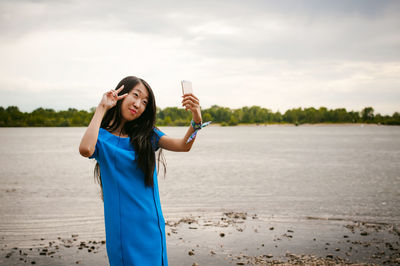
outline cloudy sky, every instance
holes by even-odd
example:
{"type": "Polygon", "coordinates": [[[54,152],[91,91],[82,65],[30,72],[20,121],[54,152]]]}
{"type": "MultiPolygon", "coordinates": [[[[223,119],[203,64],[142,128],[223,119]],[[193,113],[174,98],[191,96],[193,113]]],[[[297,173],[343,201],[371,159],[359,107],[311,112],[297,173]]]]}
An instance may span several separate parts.
{"type": "Polygon", "coordinates": [[[158,107],[180,106],[180,79],[192,80],[195,94],[199,97],[203,109],[215,104],[232,108],[255,105],[283,112],[290,108],[301,107],[312,107],[344,108],[358,111],[367,106],[373,106],[376,113],[391,114],[400,109],[400,1],[365,0],[355,1],[310,1],[295,0],[291,1],[208,1],[154,1],[50,0],[36,1],[0,0],[0,106],[17,105],[22,111],[31,111],[39,107],[61,110],[69,108],[87,109],[97,105],[104,91],[114,88],[123,77],[133,75],[143,78],[153,87],[158,107]]]}

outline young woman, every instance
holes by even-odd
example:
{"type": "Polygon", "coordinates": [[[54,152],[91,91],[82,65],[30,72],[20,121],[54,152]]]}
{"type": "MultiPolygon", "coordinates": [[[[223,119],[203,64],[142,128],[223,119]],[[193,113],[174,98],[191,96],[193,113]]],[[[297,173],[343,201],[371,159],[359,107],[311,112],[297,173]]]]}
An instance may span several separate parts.
{"type": "Polygon", "coordinates": [[[78,150],[82,156],[96,159],[97,163],[96,168],[100,167],[99,175],[104,204],[104,210],[107,254],[111,266],[118,265],[136,265],[145,266],[168,265],[166,249],[165,223],[161,209],[158,188],[155,152],[160,148],[175,151],[189,151],[193,144],[195,128],[201,128],[202,118],[198,99],[192,94],[183,95],[182,104],[186,110],[191,110],[193,117],[192,124],[183,138],[172,138],[167,136],[155,127],[156,115],[156,107],[154,95],[148,83],[142,79],[132,76],[121,79],[115,90],[107,91],[103,96],[86,131],[83,136],[78,150]]]}

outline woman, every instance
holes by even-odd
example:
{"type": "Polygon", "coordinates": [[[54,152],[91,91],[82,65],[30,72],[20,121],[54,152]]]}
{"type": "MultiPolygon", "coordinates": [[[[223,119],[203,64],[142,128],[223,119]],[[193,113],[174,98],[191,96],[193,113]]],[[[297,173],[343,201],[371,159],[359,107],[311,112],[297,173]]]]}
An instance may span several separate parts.
{"type": "Polygon", "coordinates": [[[155,127],[156,115],[156,106],[153,92],[149,85],[142,79],[132,76],[121,79],[115,90],[107,91],[103,96],[86,131],[83,136],[78,150],[82,156],[97,159],[96,168],[100,167],[100,183],[103,195],[107,253],[111,266],[118,265],[168,265],[166,249],[165,223],[161,209],[158,189],[157,174],[155,163],[155,151],[161,148],[173,151],[190,151],[195,137],[195,129],[201,128],[202,118],[198,99],[192,94],[187,94],[183,96],[182,104],[186,110],[191,110],[193,117],[192,124],[183,138],[172,138],[167,136],[155,127]]]}

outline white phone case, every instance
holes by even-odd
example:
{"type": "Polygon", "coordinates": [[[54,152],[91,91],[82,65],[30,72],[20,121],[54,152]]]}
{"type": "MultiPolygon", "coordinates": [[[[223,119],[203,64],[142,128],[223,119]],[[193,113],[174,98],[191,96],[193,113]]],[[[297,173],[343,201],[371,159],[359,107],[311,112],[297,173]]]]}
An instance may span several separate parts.
{"type": "Polygon", "coordinates": [[[182,93],[185,94],[193,93],[192,84],[191,82],[186,80],[182,80],[181,82],[182,88],[182,93]]]}

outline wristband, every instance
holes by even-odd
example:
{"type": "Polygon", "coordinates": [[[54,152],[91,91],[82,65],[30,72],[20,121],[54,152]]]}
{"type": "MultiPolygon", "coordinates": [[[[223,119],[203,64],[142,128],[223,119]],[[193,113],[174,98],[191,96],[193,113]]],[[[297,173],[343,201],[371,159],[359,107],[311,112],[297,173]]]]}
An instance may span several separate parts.
{"type": "Polygon", "coordinates": [[[188,143],[194,139],[198,132],[198,131],[204,127],[208,126],[212,121],[209,121],[204,123],[200,122],[201,123],[195,123],[192,119],[191,122],[191,126],[193,127],[194,131],[186,142],[187,143],[188,143]]]}
{"type": "Polygon", "coordinates": [[[191,120],[191,126],[192,126],[194,130],[200,130],[202,127],[202,121],[199,122],[201,123],[195,123],[194,120],[191,120]]]}

